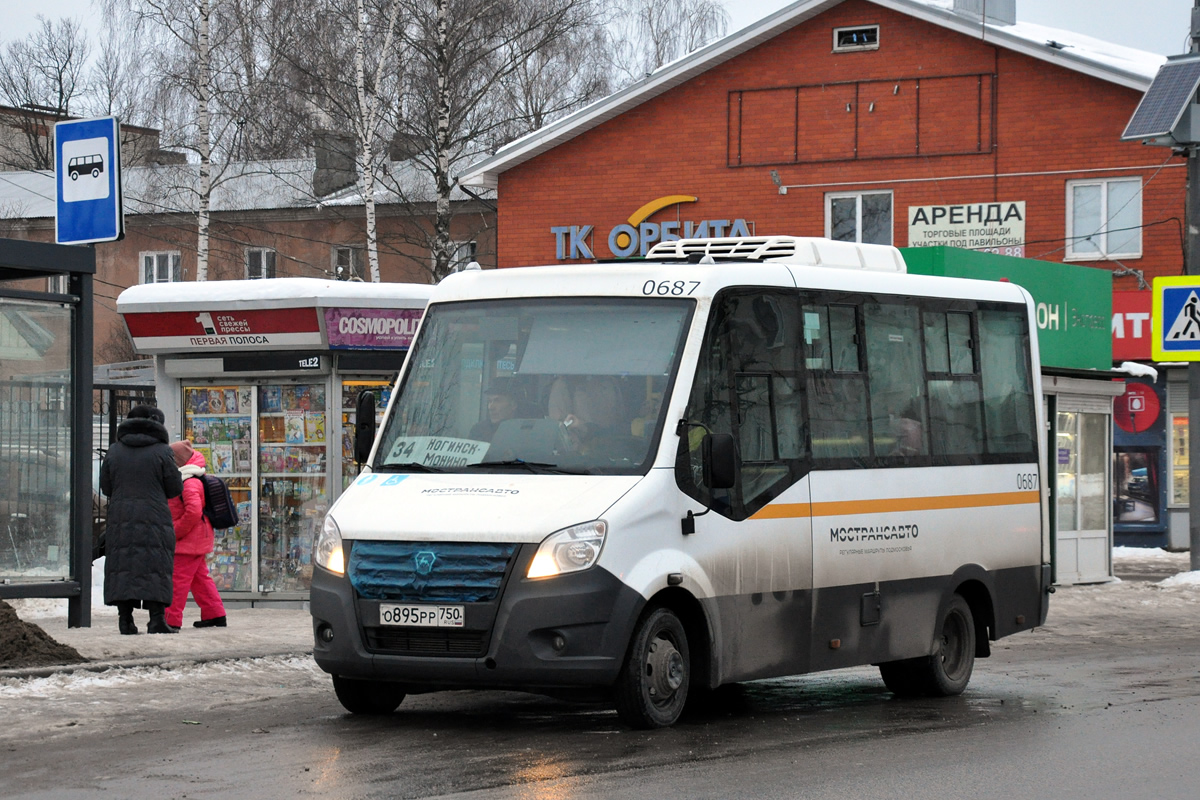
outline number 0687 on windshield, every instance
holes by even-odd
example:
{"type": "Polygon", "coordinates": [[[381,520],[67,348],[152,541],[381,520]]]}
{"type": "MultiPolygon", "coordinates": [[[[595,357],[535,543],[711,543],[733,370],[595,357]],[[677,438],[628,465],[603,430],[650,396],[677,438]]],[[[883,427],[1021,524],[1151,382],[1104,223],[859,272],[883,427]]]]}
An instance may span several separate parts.
{"type": "Polygon", "coordinates": [[[380,624],[386,626],[429,627],[464,627],[464,607],[460,605],[425,605],[381,603],[379,607],[380,624]]]}

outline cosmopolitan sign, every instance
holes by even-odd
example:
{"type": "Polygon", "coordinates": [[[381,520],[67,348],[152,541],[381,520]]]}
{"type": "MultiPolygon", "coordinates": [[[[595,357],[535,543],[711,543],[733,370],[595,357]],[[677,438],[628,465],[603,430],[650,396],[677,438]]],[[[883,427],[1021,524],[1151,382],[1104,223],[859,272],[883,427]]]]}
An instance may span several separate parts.
{"type": "Polygon", "coordinates": [[[328,308],[324,313],[329,346],[333,349],[405,349],[409,347],[423,315],[423,309],[368,309],[328,308]]]}
{"type": "MultiPolygon", "coordinates": [[[[751,224],[744,219],[708,219],[697,221],[670,220],[659,222],[648,222],[649,217],[666,207],[697,202],[698,197],[685,195],[670,195],[653,200],[632,213],[626,221],[613,227],[607,234],[607,247],[615,257],[624,258],[636,255],[645,256],[655,242],[692,238],[746,237],[751,235],[751,224]]],[[[594,225],[551,226],[556,243],[556,259],[594,259],[594,225]]]]}

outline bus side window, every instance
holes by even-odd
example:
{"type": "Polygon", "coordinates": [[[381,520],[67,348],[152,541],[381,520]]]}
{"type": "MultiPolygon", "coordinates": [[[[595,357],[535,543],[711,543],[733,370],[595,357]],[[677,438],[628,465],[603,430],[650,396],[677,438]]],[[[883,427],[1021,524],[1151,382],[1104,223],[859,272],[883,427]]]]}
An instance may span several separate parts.
{"type": "Polygon", "coordinates": [[[864,313],[874,455],[879,458],[929,455],[929,445],[919,313],[916,306],[893,303],[866,303],[864,313]]]}
{"type": "Polygon", "coordinates": [[[978,464],[984,451],[981,390],[975,364],[970,314],[956,312],[926,311],[924,316],[925,354],[930,415],[930,442],[933,455],[965,458],[978,464]]]}
{"type": "Polygon", "coordinates": [[[865,380],[860,368],[857,327],[857,307],[848,305],[805,305],[803,309],[803,335],[804,363],[807,369],[807,390],[808,410],[812,439],[812,456],[817,459],[864,459],[870,455],[868,430],[867,398],[865,380]]]}
{"type": "Polygon", "coordinates": [[[980,366],[982,383],[987,450],[993,454],[1019,454],[1036,452],[1032,379],[1029,356],[1027,319],[1020,313],[1012,311],[980,311],[978,315],[980,366]]]}
{"type": "Polygon", "coordinates": [[[714,303],[714,310],[685,417],[691,422],[702,424],[711,433],[732,433],[738,444],[741,463],[739,484],[725,496],[702,485],[699,443],[705,430],[695,427],[682,437],[676,475],[682,489],[727,515],[740,519],[753,513],[786,488],[798,473],[798,462],[804,457],[807,440],[801,386],[799,338],[801,327],[798,299],[792,294],[732,291],[714,303]]]}

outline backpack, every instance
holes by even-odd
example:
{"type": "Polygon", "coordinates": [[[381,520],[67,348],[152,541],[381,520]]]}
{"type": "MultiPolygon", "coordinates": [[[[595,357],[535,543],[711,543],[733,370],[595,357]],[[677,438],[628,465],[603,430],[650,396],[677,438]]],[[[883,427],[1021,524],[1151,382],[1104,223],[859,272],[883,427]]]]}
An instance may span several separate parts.
{"type": "Polygon", "coordinates": [[[203,513],[208,518],[214,529],[221,530],[233,527],[238,524],[237,509],[227,485],[221,478],[207,473],[196,477],[202,481],[204,492],[204,502],[203,513]]]}

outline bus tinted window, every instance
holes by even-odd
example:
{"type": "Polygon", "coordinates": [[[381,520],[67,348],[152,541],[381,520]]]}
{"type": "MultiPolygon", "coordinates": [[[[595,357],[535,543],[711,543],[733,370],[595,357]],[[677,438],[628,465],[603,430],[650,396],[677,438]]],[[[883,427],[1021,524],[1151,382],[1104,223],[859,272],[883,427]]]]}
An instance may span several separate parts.
{"type": "Polygon", "coordinates": [[[821,459],[862,459],[870,455],[865,377],[859,371],[860,360],[857,343],[857,307],[844,305],[805,305],[804,310],[804,338],[806,350],[808,412],[811,431],[813,457],[821,459]]]}
{"type": "Polygon", "coordinates": [[[866,303],[864,309],[873,442],[875,455],[879,457],[911,456],[928,454],[928,432],[925,408],[925,387],[918,308],[913,305],[866,303]]]}
{"type": "Polygon", "coordinates": [[[987,448],[989,453],[1027,453],[1035,451],[1033,394],[1026,321],[1021,313],[1013,311],[980,311],[979,317],[980,354],[987,448]]]}

